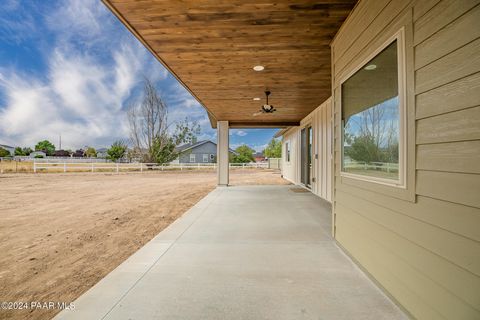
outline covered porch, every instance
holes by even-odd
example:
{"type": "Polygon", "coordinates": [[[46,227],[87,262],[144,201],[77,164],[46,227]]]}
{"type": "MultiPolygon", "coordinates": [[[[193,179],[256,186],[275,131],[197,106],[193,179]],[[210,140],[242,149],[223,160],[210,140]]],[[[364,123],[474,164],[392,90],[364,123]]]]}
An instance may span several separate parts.
{"type": "Polygon", "coordinates": [[[63,311],[54,319],[407,319],[400,310],[340,249],[331,235],[331,204],[294,185],[281,186],[238,186],[216,189],[82,296],[75,303],[75,309],[63,311]]]}

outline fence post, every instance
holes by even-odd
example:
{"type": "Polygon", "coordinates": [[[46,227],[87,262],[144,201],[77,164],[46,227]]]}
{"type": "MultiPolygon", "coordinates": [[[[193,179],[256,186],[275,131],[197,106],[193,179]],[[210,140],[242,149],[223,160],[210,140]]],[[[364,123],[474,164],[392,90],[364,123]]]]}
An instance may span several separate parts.
{"type": "Polygon", "coordinates": [[[68,172],[67,171],[66,162],[64,162],[64,173],[68,172]]]}
{"type": "Polygon", "coordinates": [[[93,174],[94,170],[94,163],[92,159],[91,166],[91,171],[93,174]]]}
{"type": "Polygon", "coordinates": [[[143,163],[140,163],[141,174],[142,172],[143,174],[143,163]]]}
{"type": "Polygon", "coordinates": [[[183,164],[180,164],[180,168],[182,172],[183,170],[183,164]]]}
{"type": "Polygon", "coordinates": [[[119,163],[116,163],[116,173],[119,173],[119,163]]]}
{"type": "Polygon", "coordinates": [[[36,172],[36,162],[34,159],[33,164],[33,168],[35,174],[36,172]]]}
{"type": "Polygon", "coordinates": [[[200,163],[197,163],[197,168],[199,171],[200,167],[200,163]]]}

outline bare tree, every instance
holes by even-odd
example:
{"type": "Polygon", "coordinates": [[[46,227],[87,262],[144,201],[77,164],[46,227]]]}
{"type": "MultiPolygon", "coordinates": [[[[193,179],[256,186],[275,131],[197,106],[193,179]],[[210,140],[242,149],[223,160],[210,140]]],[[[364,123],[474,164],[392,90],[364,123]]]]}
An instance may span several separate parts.
{"type": "Polygon", "coordinates": [[[177,145],[187,142],[194,142],[200,131],[198,123],[185,120],[176,124],[174,132],[169,134],[168,109],[155,87],[149,79],[145,77],[144,84],[144,95],[141,103],[131,105],[128,109],[127,114],[130,130],[130,137],[133,148],[133,156],[142,158],[145,162],[167,162],[172,160],[176,157],[175,150],[177,145]]]}
{"type": "Polygon", "coordinates": [[[381,162],[398,162],[398,129],[397,125],[398,121],[398,116],[394,115],[384,105],[380,104],[375,106],[371,107],[352,117],[347,121],[346,128],[346,141],[352,146],[346,153],[353,159],[368,162],[374,161],[381,162]]]}
{"type": "Polygon", "coordinates": [[[144,82],[144,95],[140,104],[132,104],[128,111],[128,117],[130,128],[130,136],[134,150],[142,154],[142,155],[146,161],[153,161],[152,152],[155,140],[166,136],[168,127],[167,120],[168,111],[167,107],[159,95],[155,87],[149,79],[145,77],[144,82]]]}

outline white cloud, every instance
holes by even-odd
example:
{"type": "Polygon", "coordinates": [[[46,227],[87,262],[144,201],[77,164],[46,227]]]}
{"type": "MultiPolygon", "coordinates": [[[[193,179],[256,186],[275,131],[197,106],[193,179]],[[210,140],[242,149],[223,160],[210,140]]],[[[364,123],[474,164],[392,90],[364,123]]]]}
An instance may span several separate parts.
{"type": "MultiPolygon", "coordinates": [[[[33,18],[27,9],[22,11],[21,19],[2,19],[0,14],[0,22],[9,25],[0,30],[0,39],[5,38],[11,42],[25,41],[26,36],[39,42],[37,48],[42,54],[35,59],[45,59],[46,70],[36,74],[28,73],[14,66],[0,65],[0,92],[5,103],[0,105],[0,142],[18,146],[32,146],[40,140],[48,139],[55,143],[59,140],[57,135],[62,134],[62,147],[74,149],[88,144],[98,147],[110,145],[115,139],[128,137],[128,125],[124,110],[125,104],[136,100],[144,75],[156,83],[168,84],[162,95],[169,108],[169,123],[187,118],[198,122],[201,128],[200,140],[216,140],[216,130],[212,129],[204,108],[178,83],[168,76],[168,72],[128,31],[118,32],[120,24],[100,2],[95,0],[72,0],[59,2],[51,9],[47,6],[38,6],[38,17],[33,18]]],[[[18,2],[12,1],[8,7],[13,13],[9,16],[15,16],[18,2]]]]}
{"type": "MultiPolygon", "coordinates": [[[[114,139],[128,136],[128,129],[123,104],[131,95],[142,75],[146,75],[154,81],[165,79],[168,73],[127,31],[124,36],[112,35],[112,19],[107,10],[97,1],[76,1],[63,2],[59,9],[50,13],[46,18],[46,23],[54,32],[53,46],[44,53],[48,67],[41,78],[6,67],[0,69],[0,89],[5,97],[5,104],[0,106],[0,141],[6,143],[24,146],[33,146],[39,140],[48,139],[55,143],[61,133],[64,148],[78,148],[88,144],[99,146],[109,145],[114,139]],[[100,54],[98,45],[102,45],[100,54]]],[[[185,102],[188,106],[192,102],[185,102]]]]}
{"type": "Polygon", "coordinates": [[[97,0],[71,0],[61,4],[57,9],[50,12],[45,17],[45,23],[50,30],[54,31],[57,37],[57,41],[64,43],[80,43],[84,46],[91,47],[95,46],[99,43],[106,45],[115,41],[107,31],[112,27],[109,24],[109,13],[97,0]]]}
{"type": "Polygon", "coordinates": [[[247,135],[247,132],[246,132],[242,130],[237,130],[235,134],[238,136],[242,137],[247,135]]]}
{"type": "Polygon", "coordinates": [[[269,145],[267,144],[263,144],[261,145],[256,145],[250,146],[257,152],[261,152],[269,145]]]}
{"type": "Polygon", "coordinates": [[[197,100],[193,98],[187,90],[179,83],[176,82],[166,90],[168,91],[162,93],[163,98],[165,99],[169,108],[169,114],[168,119],[169,123],[173,123],[177,121],[181,121],[186,118],[192,121],[197,121],[201,129],[201,133],[198,137],[198,140],[209,140],[216,141],[216,130],[212,129],[205,110],[197,100]]]}

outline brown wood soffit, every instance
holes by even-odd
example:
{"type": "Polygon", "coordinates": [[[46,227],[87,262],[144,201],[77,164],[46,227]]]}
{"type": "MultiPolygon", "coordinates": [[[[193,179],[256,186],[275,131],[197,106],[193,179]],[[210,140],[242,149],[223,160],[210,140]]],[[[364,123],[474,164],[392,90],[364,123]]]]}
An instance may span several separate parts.
{"type": "Polygon", "coordinates": [[[165,0],[101,0],[139,40],[204,107],[207,111],[212,127],[216,127],[216,121],[227,119],[232,127],[284,127],[298,125],[300,121],[331,95],[331,82],[330,43],[357,1],[353,0],[293,1],[203,0],[169,1],[165,0]],[[265,89],[271,90],[269,101],[278,111],[270,114],[258,113],[265,101],[265,89]],[[252,70],[257,64],[266,68],[259,72],[252,70]],[[257,102],[252,98],[261,98],[257,102]]]}

